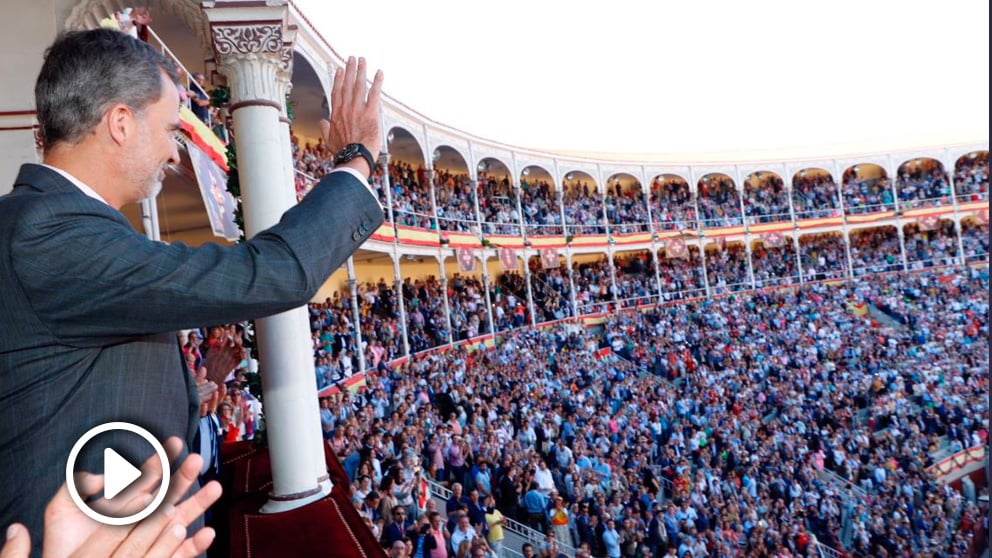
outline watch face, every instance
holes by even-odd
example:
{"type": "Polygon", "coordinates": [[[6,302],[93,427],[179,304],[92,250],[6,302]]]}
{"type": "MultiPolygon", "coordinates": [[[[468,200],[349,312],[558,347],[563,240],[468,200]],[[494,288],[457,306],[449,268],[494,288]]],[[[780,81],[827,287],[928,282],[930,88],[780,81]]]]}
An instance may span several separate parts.
{"type": "Polygon", "coordinates": [[[334,163],[338,164],[350,161],[359,154],[359,149],[357,144],[348,144],[338,152],[334,159],[334,163]]]}

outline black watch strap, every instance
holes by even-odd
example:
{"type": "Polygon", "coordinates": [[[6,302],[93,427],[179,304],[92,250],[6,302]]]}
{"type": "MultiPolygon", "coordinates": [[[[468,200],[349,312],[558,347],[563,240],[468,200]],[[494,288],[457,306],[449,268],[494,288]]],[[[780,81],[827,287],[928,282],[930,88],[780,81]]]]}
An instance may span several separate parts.
{"type": "Polygon", "coordinates": [[[370,172],[373,172],[375,168],[375,161],[370,151],[363,145],[359,143],[351,143],[342,148],[334,157],[333,164],[337,166],[348,162],[359,156],[363,157],[369,165],[370,172]]]}

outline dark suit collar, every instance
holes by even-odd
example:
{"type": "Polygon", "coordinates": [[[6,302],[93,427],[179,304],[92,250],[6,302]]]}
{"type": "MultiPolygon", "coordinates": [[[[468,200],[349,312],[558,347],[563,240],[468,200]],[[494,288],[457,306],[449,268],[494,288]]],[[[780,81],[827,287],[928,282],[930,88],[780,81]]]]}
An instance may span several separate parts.
{"type": "Polygon", "coordinates": [[[83,192],[63,176],[50,168],[39,164],[28,163],[22,165],[20,169],[14,184],[15,189],[19,187],[25,187],[43,192],[78,193],[84,195],[83,192]]]}

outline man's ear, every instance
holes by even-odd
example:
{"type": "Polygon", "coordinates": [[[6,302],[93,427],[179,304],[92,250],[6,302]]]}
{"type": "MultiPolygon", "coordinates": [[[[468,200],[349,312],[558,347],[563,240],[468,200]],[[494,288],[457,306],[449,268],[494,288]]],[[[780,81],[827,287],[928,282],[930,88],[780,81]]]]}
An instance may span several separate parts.
{"type": "Polygon", "coordinates": [[[135,133],[136,115],[133,109],[124,104],[120,103],[112,106],[105,115],[104,120],[108,136],[115,144],[120,145],[124,144],[129,138],[133,137],[135,133]]]}

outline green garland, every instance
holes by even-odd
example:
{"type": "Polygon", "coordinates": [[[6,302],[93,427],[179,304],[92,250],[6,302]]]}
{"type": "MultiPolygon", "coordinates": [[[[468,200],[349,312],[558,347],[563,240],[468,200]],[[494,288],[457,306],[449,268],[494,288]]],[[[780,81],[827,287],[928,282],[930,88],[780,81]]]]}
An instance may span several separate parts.
{"type": "MultiPolygon", "coordinates": [[[[239,236],[238,243],[246,242],[240,183],[237,164],[236,148],[232,138],[227,147],[228,175],[227,188],[235,202],[234,220],[239,229],[239,236]]],[[[258,351],[254,336],[255,326],[254,320],[250,320],[246,325],[243,337],[243,344],[250,354],[258,358],[258,351]]],[[[246,374],[246,381],[252,393],[262,402],[261,378],[259,373],[253,374],[246,374]]]]}

